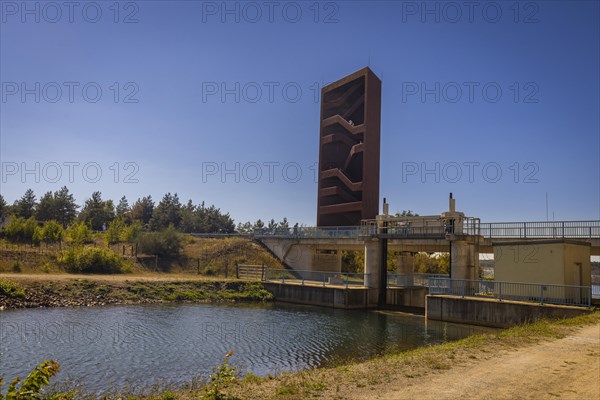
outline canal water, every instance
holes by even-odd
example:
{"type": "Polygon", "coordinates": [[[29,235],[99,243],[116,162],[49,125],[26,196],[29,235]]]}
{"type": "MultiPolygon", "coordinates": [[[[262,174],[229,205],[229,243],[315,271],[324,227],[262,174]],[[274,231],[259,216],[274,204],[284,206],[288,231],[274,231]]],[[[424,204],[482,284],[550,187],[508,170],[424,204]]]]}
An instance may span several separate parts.
{"type": "Polygon", "coordinates": [[[259,305],[149,305],[11,310],[0,312],[0,374],[7,381],[18,375],[23,377],[44,359],[57,359],[62,370],[53,381],[79,383],[92,390],[102,392],[112,388],[162,386],[183,384],[199,377],[207,378],[213,367],[220,362],[228,351],[235,351],[230,361],[239,372],[263,375],[338,364],[350,360],[364,360],[377,355],[460,339],[472,334],[491,331],[485,328],[429,321],[422,317],[388,312],[335,310],[326,308],[277,304],[259,305]]]}

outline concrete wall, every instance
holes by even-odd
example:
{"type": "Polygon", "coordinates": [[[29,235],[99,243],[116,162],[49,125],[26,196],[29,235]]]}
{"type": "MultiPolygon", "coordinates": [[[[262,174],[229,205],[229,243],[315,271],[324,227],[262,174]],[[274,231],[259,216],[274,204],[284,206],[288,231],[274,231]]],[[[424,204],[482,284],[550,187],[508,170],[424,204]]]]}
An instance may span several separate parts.
{"type": "Polygon", "coordinates": [[[479,255],[472,237],[468,237],[469,240],[458,240],[458,235],[453,235],[454,240],[451,241],[451,268],[450,275],[452,279],[459,279],[474,280],[478,279],[479,255]]]}
{"type": "Polygon", "coordinates": [[[315,243],[316,244],[301,243],[297,240],[289,239],[280,239],[274,238],[272,239],[265,239],[261,240],[278,258],[295,270],[307,270],[337,272],[341,271],[341,251],[336,244],[327,245],[315,243]]]}
{"type": "Polygon", "coordinates": [[[543,318],[550,318],[554,319],[574,317],[591,311],[583,308],[563,306],[531,304],[516,302],[454,297],[450,296],[436,296],[428,295],[426,299],[426,318],[433,320],[496,327],[507,327],[537,320],[543,318]]]}
{"type": "Polygon", "coordinates": [[[417,308],[425,308],[426,304],[426,297],[428,293],[428,288],[422,287],[410,287],[408,288],[387,288],[386,295],[386,305],[417,308]]]}
{"type": "Polygon", "coordinates": [[[585,245],[577,245],[570,243],[566,243],[564,252],[565,274],[564,279],[565,285],[587,286],[591,285],[591,266],[590,247],[585,245]]]}
{"type": "Polygon", "coordinates": [[[263,284],[266,289],[274,295],[276,301],[322,306],[347,309],[361,309],[374,307],[377,305],[376,298],[374,302],[370,301],[370,294],[371,290],[364,288],[339,288],[318,286],[274,283],[269,282],[263,284]]]}
{"type": "MultiPolygon", "coordinates": [[[[550,241],[518,242],[501,244],[494,246],[495,274],[495,280],[506,282],[539,283],[555,285],[566,285],[587,286],[591,285],[590,245],[586,243],[579,243],[566,240],[554,240],[550,241]]],[[[559,288],[549,287],[546,296],[561,299],[576,299],[581,297],[581,293],[575,293],[576,289],[568,288],[559,288]]],[[[502,289],[505,294],[540,296],[539,288],[530,288],[531,293],[527,293],[527,288],[508,285],[502,289]]]]}

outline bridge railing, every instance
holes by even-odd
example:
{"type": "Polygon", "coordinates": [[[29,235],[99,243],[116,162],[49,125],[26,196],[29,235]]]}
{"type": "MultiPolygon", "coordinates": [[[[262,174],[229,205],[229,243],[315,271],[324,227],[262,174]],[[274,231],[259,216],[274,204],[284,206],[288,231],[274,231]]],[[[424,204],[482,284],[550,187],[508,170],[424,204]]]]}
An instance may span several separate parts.
{"type": "Polygon", "coordinates": [[[281,283],[298,284],[304,285],[307,284],[326,286],[361,287],[365,287],[365,278],[370,274],[358,273],[332,272],[327,271],[295,270],[265,269],[264,281],[276,281],[281,283]]]}
{"type": "Polygon", "coordinates": [[[408,274],[391,274],[387,273],[387,286],[390,287],[429,287],[430,283],[430,279],[450,278],[448,274],[426,274],[422,273],[408,274]]]}
{"type": "Polygon", "coordinates": [[[360,227],[356,226],[339,226],[335,227],[302,227],[280,228],[272,228],[274,229],[264,228],[258,229],[253,232],[253,237],[282,237],[289,238],[289,237],[322,239],[331,238],[357,238],[359,235],[360,227]]]}
{"type": "Polygon", "coordinates": [[[417,217],[410,217],[400,220],[386,220],[384,225],[382,221],[374,220],[365,220],[361,221],[360,232],[360,236],[366,236],[366,237],[378,235],[393,238],[416,237],[424,237],[443,238],[446,233],[446,227],[441,219],[437,218],[417,217]]]}
{"type": "Polygon", "coordinates": [[[600,238],[600,221],[545,221],[541,222],[480,223],[480,235],[487,238],[517,238],[521,239],[532,238],[549,238],[600,238]]]}
{"type": "MultiPolygon", "coordinates": [[[[332,239],[339,238],[344,239],[378,235],[386,235],[391,238],[414,237],[444,237],[448,230],[441,219],[415,217],[404,221],[392,221],[383,226],[376,220],[363,220],[360,226],[314,227],[265,228],[256,229],[249,233],[191,233],[191,235],[201,237],[225,237],[236,236],[262,238],[266,237],[332,239]]],[[[462,232],[455,232],[471,235],[480,235],[486,238],[530,239],[575,238],[600,238],[600,221],[558,221],[481,223],[478,218],[465,217],[462,228],[462,232]]]]}
{"type": "Polygon", "coordinates": [[[593,283],[592,288],[592,298],[600,298],[600,285],[594,285],[593,283]]]}
{"type": "Polygon", "coordinates": [[[463,280],[443,278],[432,278],[430,282],[429,291],[430,295],[449,295],[465,297],[477,297],[497,299],[498,301],[509,300],[532,302],[543,304],[553,304],[590,307],[592,296],[592,286],[578,286],[543,284],[498,281],[484,280],[463,280]]]}

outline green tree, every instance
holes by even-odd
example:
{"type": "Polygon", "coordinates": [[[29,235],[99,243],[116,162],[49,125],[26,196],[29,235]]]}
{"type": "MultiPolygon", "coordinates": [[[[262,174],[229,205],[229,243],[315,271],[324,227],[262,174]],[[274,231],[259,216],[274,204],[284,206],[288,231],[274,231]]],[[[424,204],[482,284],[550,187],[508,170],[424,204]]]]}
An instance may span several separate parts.
{"type": "Polygon", "coordinates": [[[181,222],[181,205],[177,194],[172,195],[167,192],[154,210],[150,224],[150,229],[154,231],[159,231],[164,229],[171,225],[178,229],[181,222]]]}
{"type": "Polygon", "coordinates": [[[97,191],[93,193],[91,198],[86,201],[79,216],[80,220],[90,224],[91,228],[96,231],[98,231],[106,229],[109,223],[115,218],[114,211],[114,206],[112,200],[102,201],[101,192],[97,191]]]}
{"type": "Polygon", "coordinates": [[[415,268],[416,272],[423,273],[448,274],[450,269],[450,257],[448,253],[436,253],[430,254],[423,252],[421,252],[415,255],[415,268]]]}
{"type": "Polygon", "coordinates": [[[40,221],[44,221],[55,220],[60,223],[63,227],[66,227],[75,219],[78,207],[75,202],[73,195],[69,193],[68,187],[63,186],[60,190],[53,193],[48,191],[40,200],[36,208],[36,218],[40,221]]]}
{"type": "Polygon", "coordinates": [[[253,228],[255,229],[253,230],[259,230],[263,229],[265,225],[263,221],[260,219],[258,219],[254,224],[253,228]]]}
{"type": "Polygon", "coordinates": [[[242,224],[240,221],[237,226],[236,231],[243,234],[251,233],[253,231],[253,227],[251,222],[248,221],[248,222],[242,224]]]}
{"type": "Polygon", "coordinates": [[[122,196],[117,206],[116,207],[116,217],[124,221],[125,222],[130,222],[130,213],[131,209],[129,206],[128,200],[127,200],[126,196],[122,196]]]}
{"type": "Polygon", "coordinates": [[[37,223],[33,217],[26,219],[19,217],[13,217],[10,221],[5,228],[4,233],[6,238],[11,241],[15,242],[28,243],[36,243],[38,238],[36,234],[36,229],[38,229],[37,223]]]}
{"type": "Polygon", "coordinates": [[[352,273],[359,273],[364,271],[364,251],[342,250],[341,254],[342,262],[342,271],[352,273]]]}
{"type": "Polygon", "coordinates": [[[50,190],[41,197],[36,209],[36,219],[39,221],[48,221],[57,219],[57,215],[55,201],[53,193],[50,190]]]}
{"type": "Polygon", "coordinates": [[[28,189],[25,193],[19,200],[15,201],[13,207],[13,211],[16,216],[21,218],[27,219],[34,216],[36,205],[37,207],[36,197],[32,189],[28,189]]]}
{"type": "Polygon", "coordinates": [[[111,222],[106,231],[105,236],[105,241],[107,245],[114,244],[120,242],[123,238],[125,226],[124,221],[120,218],[116,218],[111,222]]]}
{"type": "Polygon", "coordinates": [[[200,226],[200,220],[199,216],[197,212],[197,207],[193,204],[191,199],[189,199],[185,206],[181,207],[180,214],[181,218],[180,225],[180,230],[186,233],[199,232],[200,226]]]}
{"type": "Polygon", "coordinates": [[[54,203],[56,215],[56,220],[64,227],[69,226],[75,219],[77,215],[77,210],[79,207],[76,203],[73,195],[71,194],[66,186],[64,186],[59,190],[54,193],[54,203]]]}
{"type": "Polygon", "coordinates": [[[179,255],[182,248],[182,242],[180,234],[176,232],[175,228],[171,225],[165,230],[158,232],[148,232],[140,234],[136,241],[136,242],[141,253],[148,254],[171,257],[175,257],[179,255]]]}
{"type": "Polygon", "coordinates": [[[152,218],[154,209],[154,203],[150,195],[137,200],[133,205],[131,209],[131,217],[133,221],[139,221],[143,226],[147,226],[152,218]]]}
{"type": "Polygon", "coordinates": [[[82,221],[71,224],[65,233],[67,241],[73,244],[78,245],[82,245],[92,241],[92,231],[89,225],[82,221]]]}
{"type": "Polygon", "coordinates": [[[127,226],[123,229],[122,240],[128,242],[133,242],[138,238],[142,231],[142,227],[140,222],[138,221],[134,221],[131,225],[127,226]]]}
{"type": "Polygon", "coordinates": [[[235,223],[228,213],[224,214],[212,204],[209,208],[204,207],[204,202],[202,205],[198,211],[200,215],[200,219],[202,222],[202,232],[215,233],[231,233],[235,231],[235,223]]]}
{"type": "Polygon", "coordinates": [[[3,196],[0,193],[0,223],[4,222],[5,217],[8,215],[8,206],[3,196]]]}
{"type": "Polygon", "coordinates": [[[45,222],[41,230],[41,240],[47,243],[56,243],[62,241],[64,234],[64,230],[61,224],[54,220],[50,220],[45,222]]]}
{"type": "Polygon", "coordinates": [[[396,212],[395,217],[406,217],[419,216],[419,214],[417,213],[415,213],[411,210],[404,210],[401,212],[396,212]]]}

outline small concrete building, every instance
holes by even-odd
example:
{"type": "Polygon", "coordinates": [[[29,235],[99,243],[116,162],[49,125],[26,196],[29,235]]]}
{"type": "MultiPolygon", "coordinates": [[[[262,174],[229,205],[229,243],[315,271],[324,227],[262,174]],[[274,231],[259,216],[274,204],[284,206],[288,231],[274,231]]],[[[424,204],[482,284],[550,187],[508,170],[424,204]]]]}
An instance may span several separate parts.
{"type": "MultiPolygon", "coordinates": [[[[494,243],[494,280],[501,282],[511,282],[541,284],[546,284],[550,286],[541,289],[548,292],[543,294],[546,298],[575,299],[581,296],[580,291],[576,290],[553,287],[549,285],[591,286],[590,244],[585,242],[579,242],[567,239],[558,240],[522,241],[499,243],[494,243]]],[[[512,294],[526,297],[528,291],[531,297],[541,297],[540,289],[522,285],[504,285],[503,294],[512,294]]]]}

